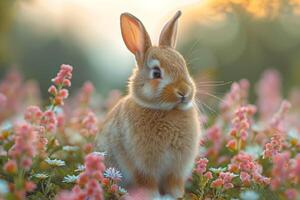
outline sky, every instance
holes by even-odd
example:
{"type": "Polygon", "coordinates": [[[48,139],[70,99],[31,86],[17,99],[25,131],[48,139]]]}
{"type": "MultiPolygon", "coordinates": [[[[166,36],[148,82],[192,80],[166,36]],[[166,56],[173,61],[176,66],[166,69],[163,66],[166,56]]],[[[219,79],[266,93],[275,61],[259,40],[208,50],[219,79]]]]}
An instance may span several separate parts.
{"type": "Polygon", "coordinates": [[[120,14],[124,12],[129,12],[138,17],[144,24],[152,40],[153,44],[157,44],[160,31],[165,23],[176,11],[200,2],[199,0],[132,0],[33,0],[29,1],[21,1],[17,6],[19,20],[22,19],[22,23],[26,23],[36,32],[41,32],[41,35],[46,37],[52,34],[63,34],[67,32],[85,51],[88,58],[94,67],[99,69],[99,63],[108,63],[109,67],[117,70],[110,70],[111,75],[127,76],[131,70],[127,67],[123,67],[124,63],[130,64],[134,65],[134,57],[126,48],[122,40],[120,29],[119,20],[120,14]],[[102,50],[104,45],[105,51],[102,50]]]}

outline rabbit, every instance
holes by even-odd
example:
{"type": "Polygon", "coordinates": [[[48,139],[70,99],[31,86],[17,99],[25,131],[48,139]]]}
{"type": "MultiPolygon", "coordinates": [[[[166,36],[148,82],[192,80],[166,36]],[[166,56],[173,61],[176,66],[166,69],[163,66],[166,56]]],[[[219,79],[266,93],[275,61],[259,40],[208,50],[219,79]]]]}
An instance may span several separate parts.
{"type": "Polygon", "coordinates": [[[95,140],[95,150],[107,152],[105,164],[109,167],[114,167],[120,170],[123,175],[124,184],[130,188],[144,188],[153,196],[165,195],[175,199],[183,197],[185,182],[191,173],[198,150],[200,131],[199,113],[194,100],[196,91],[195,84],[188,71],[185,60],[181,54],[175,50],[178,21],[182,11],[177,11],[173,18],[168,21],[161,31],[158,46],[153,46],[149,36],[142,22],[132,14],[124,13],[120,15],[120,24],[123,41],[130,52],[134,54],[137,64],[128,82],[128,93],[114,106],[105,119],[95,140]]]}

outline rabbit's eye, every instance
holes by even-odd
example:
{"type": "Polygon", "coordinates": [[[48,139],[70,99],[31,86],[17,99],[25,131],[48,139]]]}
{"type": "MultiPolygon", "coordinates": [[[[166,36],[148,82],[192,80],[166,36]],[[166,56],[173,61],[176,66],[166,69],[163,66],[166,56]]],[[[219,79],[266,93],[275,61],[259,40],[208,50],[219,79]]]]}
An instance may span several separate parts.
{"type": "Polygon", "coordinates": [[[152,74],[152,78],[155,79],[160,79],[161,77],[161,72],[160,68],[156,66],[157,67],[153,67],[151,71],[153,72],[151,72],[152,74]]]}

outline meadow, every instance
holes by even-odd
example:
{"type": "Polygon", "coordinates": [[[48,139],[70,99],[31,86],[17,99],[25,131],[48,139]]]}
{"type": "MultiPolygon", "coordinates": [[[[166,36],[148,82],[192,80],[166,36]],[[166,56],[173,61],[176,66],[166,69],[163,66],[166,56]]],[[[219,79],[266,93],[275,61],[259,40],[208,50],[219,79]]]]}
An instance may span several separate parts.
{"type": "MultiPolygon", "coordinates": [[[[122,174],[116,168],[106,168],[104,162],[106,153],[93,151],[93,145],[94,139],[107,113],[123,95],[117,90],[111,91],[105,99],[95,91],[93,84],[87,80],[77,92],[69,93],[72,81],[72,74],[77,73],[75,68],[64,64],[59,67],[57,75],[49,73],[49,87],[48,92],[49,98],[46,102],[42,100],[37,82],[24,80],[17,70],[9,70],[0,83],[0,199],[14,200],[33,199],[77,200],[128,199],[147,199],[147,193],[141,188],[131,191],[127,191],[119,184],[122,179],[122,174]]],[[[218,199],[234,199],[249,200],[268,199],[277,200],[281,199],[300,200],[300,90],[294,89],[290,91],[287,99],[282,96],[280,74],[275,70],[269,69],[262,74],[256,86],[252,86],[246,79],[231,83],[230,89],[219,101],[219,105],[214,116],[201,111],[200,119],[202,126],[199,154],[186,185],[185,199],[203,199],[207,200],[218,199]],[[256,87],[257,100],[253,102],[248,101],[250,87],[256,87]]],[[[222,83],[206,81],[202,82],[202,86],[217,85],[222,83]]]]}

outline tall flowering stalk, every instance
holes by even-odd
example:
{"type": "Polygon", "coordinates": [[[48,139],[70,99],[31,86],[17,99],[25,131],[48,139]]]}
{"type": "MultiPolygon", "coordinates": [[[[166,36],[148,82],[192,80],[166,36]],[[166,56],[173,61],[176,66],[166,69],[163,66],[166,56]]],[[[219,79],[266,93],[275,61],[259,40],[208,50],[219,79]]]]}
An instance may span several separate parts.
{"type": "Polygon", "coordinates": [[[22,77],[20,73],[16,70],[12,70],[8,72],[4,78],[0,83],[0,112],[0,123],[4,121],[6,118],[10,117],[20,110],[22,98],[24,97],[24,89],[22,85],[22,77]],[[1,109],[1,105],[2,103],[2,107],[1,109]],[[5,102],[5,107],[4,105],[5,102]]]}
{"type": "Polygon", "coordinates": [[[14,144],[9,151],[8,154],[10,158],[5,164],[3,168],[7,174],[11,174],[14,178],[14,187],[12,193],[15,199],[20,199],[20,200],[25,198],[26,192],[30,192],[35,189],[35,185],[33,182],[25,180],[23,175],[29,171],[32,164],[33,157],[37,154],[35,143],[37,138],[37,134],[33,127],[30,124],[25,123],[21,124],[16,124],[15,129],[14,144]]]}
{"type": "Polygon", "coordinates": [[[256,107],[252,105],[245,105],[247,106],[242,106],[237,109],[235,113],[235,116],[232,121],[233,126],[230,132],[230,136],[234,137],[228,142],[226,146],[230,149],[239,151],[245,143],[249,134],[248,131],[250,127],[251,122],[251,118],[256,112],[256,107]]]}
{"type": "Polygon", "coordinates": [[[236,109],[241,106],[246,105],[247,103],[248,92],[250,84],[249,83],[246,79],[242,79],[242,80],[237,83],[238,82],[234,82],[231,86],[231,88],[230,90],[225,96],[223,101],[221,102],[220,107],[221,115],[224,119],[225,121],[229,121],[233,116],[236,109]]]}
{"type": "Polygon", "coordinates": [[[49,87],[48,92],[53,96],[49,99],[51,100],[50,107],[50,109],[52,109],[56,106],[64,105],[64,99],[66,99],[68,97],[69,93],[67,89],[64,88],[66,87],[70,87],[71,85],[71,81],[73,68],[72,66],[63,64],[62,66],[61,64],[60,70],[57,74],[55,78],[51,79],[54,84],[49,87]]]}
{"type": "Polygon", "coordinates": [[[70,122],[72,129],[77,130],[79,130],[79,132],[82,138],[83,139],[79,141],[82,145],[84,142],[84,153],[88,153],[92,152],[93,148],[92,141],[93,143],[93,138],[94,138],[99,129],[99,121],[94,111],[90,106],[92,97],[94,91],[94,87],[92,83],[90,82],[85,82],[78,94],[76,101],[76,106],[69,116],[70,118],[70,122]]]}
{"type": "Polygon", "coordinates": [[[272,70],[266,70],[263,74],[258,84],[256,89],[258,97],[257,106],[258,104],[258,109],[260,114],[260,118],[264,121],[268,121],[272,116],[273,114],[277,109],[280,104],[282,98],[281,95],[281,78],[279,72],[275,70],[270,69],[272,70]]]}

